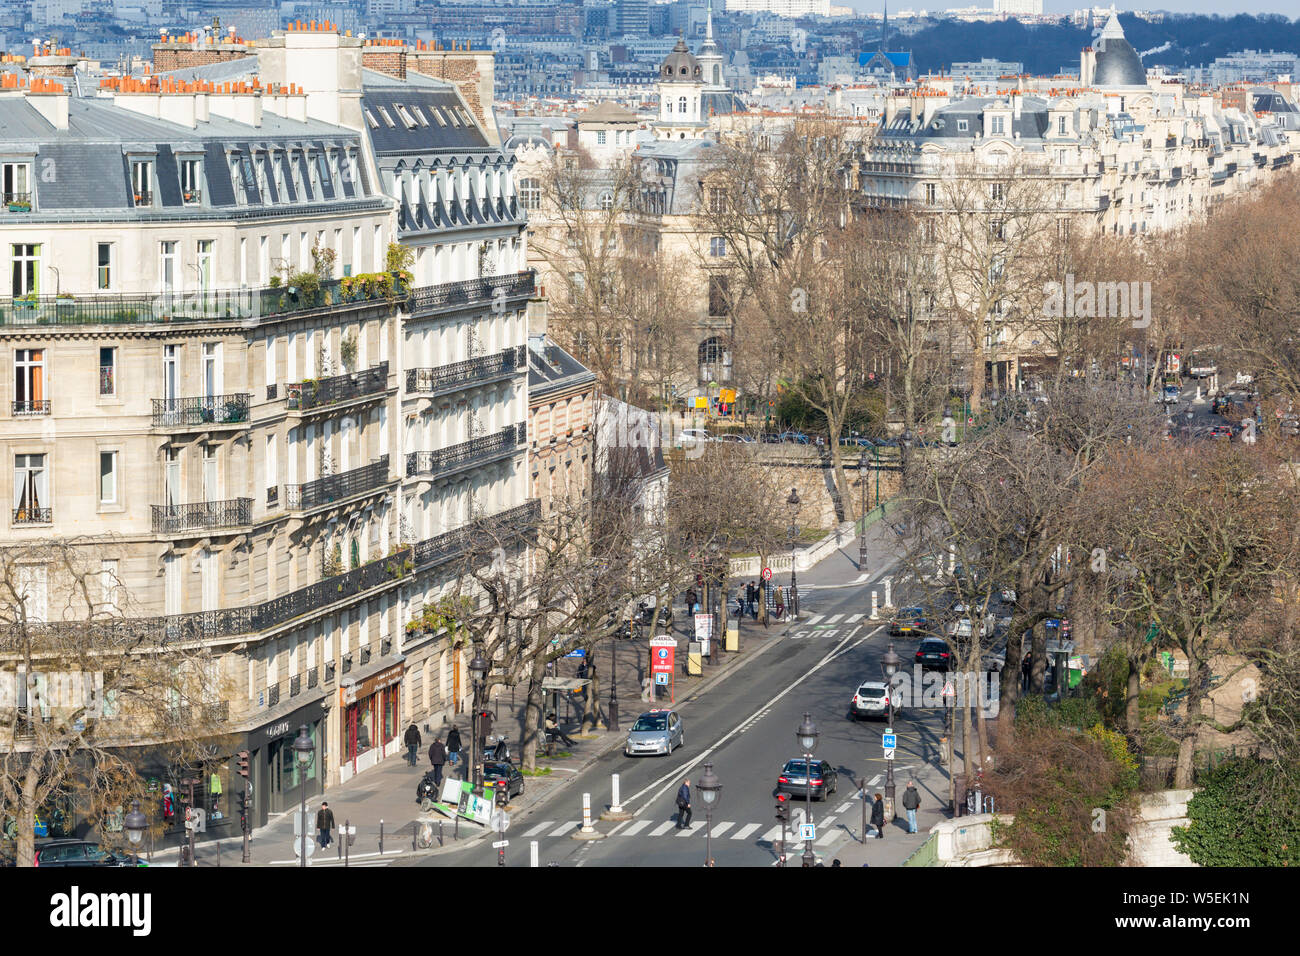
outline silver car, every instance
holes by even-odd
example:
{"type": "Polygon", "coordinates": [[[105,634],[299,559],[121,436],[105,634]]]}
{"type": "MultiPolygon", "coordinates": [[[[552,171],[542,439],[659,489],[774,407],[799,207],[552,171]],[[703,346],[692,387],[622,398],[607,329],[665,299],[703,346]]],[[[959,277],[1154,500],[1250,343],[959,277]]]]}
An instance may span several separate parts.
{"type": "Polygon", "coordinates": [[[625,756],[652,754],[669,755],[673,749],[684,745],[683,723],[678,713],[665,710],[655,710],[643,714],[637,719],[628,735],[624,749],[625,756]]]}

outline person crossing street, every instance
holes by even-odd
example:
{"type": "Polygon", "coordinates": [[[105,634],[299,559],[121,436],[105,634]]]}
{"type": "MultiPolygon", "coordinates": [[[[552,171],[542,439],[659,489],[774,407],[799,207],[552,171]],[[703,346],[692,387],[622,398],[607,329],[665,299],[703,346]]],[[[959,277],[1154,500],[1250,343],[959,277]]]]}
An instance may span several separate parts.
{"type": "Polygon", "coordinates": [[[689,779],[685,779],[679,789],[676,799],[676,804],[679,812],[677,826],[678,830],[689,828],[692,816],[690,784],[689,779]]]}

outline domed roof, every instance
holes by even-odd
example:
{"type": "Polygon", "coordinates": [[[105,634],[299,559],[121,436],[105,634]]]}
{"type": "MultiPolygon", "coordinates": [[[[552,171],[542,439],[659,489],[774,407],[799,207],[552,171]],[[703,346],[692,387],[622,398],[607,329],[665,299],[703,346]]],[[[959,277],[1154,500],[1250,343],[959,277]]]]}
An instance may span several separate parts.
{"type": "Polygon", "coordinates": [[[683,39],[679,37],[673,49],[663,62],[660,72],[661,79],[666,81],[671,80],[682,82],[702,82],[702,70],[698,62],[688,49],[683,39]]]}
{"type": "Polygon", "coordinates": [[[1147,86],[1146,73],[1139,56],[1126,39],[1116,14],[1112,14],[1097,42],[1093,85],[1097,87],[1147,86]]]}

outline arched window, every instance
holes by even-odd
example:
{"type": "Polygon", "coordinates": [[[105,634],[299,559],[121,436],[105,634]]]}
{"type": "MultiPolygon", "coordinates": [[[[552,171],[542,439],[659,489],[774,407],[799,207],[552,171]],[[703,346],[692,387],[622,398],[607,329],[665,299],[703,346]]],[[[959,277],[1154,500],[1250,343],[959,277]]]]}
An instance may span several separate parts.
{"type": "Polygon", "coordinates": [[[726,353],[726,348],[721,338],[717,337],[712,337],[701,342],[698,348],[698,359],[700,363],[714,363],[722,361],[726,353]]]}
{"type": "Polygon", "coordinates": [[[599,205],[601,210],[605,210],[607,211],[613,208],[614,202],[614,198],[612,192],[608,191],[603,191],[599,196],[599,205]]]}
{"type": "Polygon", "coordinates": [[[687,98],[683,96],[679,98],[678,105],[679,103],[679,112],[683,114],[687,114],[687,98]]]}

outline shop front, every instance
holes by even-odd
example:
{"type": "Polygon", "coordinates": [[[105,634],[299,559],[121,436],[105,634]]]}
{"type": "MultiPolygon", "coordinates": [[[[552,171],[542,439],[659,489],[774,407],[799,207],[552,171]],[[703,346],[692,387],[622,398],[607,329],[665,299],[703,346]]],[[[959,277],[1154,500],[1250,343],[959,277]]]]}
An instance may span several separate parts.
{"type": "Polygon", "coordinates": [[[378,663],[368,675],[364,672],[354,677],[346,677],[341,681],[339,713],[340,754],[339,781],[344,783],[354,775],[375,765],[384,758],[401,750],[400,705],[400,689],[405,670],[405,657],[396,657],[378,663]]]}
{"type": "Polygon", "coordinates": [[[323,767],[327,767],[329,758],[325,730],[326,711],[323,701],[318,700],[248,733],[248,746],[251,781],[254,793],[254,817],[258,826],[269,815],[299,806],[304,793],[309,798],[322,792],[324,783],[323,767]],[[294,759],[293,744],[305,724],[315,748],[313,761],[303,770],[294,759]]]}

